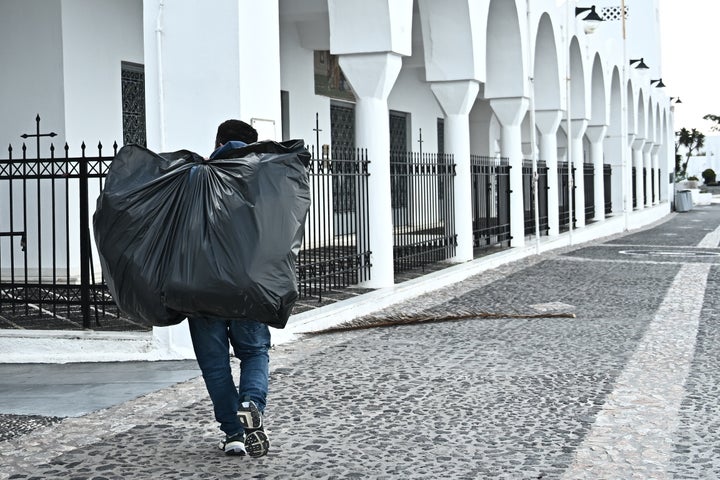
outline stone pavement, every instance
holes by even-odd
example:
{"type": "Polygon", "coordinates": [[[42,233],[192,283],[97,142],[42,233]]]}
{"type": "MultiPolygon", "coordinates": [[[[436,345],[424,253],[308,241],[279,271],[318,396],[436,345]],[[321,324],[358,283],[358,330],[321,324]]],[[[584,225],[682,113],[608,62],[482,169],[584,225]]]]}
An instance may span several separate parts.
{"type": "Polygon", "coordinates": [[[502,313],[508,317],[381,328],[307,337],[275,348],[271,356],[271,388],[266,416],[271,442],[271,452],[261,459],[226,457],[214,448],[220,437],[201,378],[191,379],[114,406],[77,417],[59,419],[30,433],[0,442],[1,478],[141,479],[146,478],[300,478],[607,479],[720,478],[720,408],[716,399],[720,390],[720,204],[672,215],[652,228],[527,258],[387,309],[383,314],[431,312],[439,315],[470,311],[502,313]],[[519,315],[550,311],[576,314],[575,318],[513,318],[519,315]]]}

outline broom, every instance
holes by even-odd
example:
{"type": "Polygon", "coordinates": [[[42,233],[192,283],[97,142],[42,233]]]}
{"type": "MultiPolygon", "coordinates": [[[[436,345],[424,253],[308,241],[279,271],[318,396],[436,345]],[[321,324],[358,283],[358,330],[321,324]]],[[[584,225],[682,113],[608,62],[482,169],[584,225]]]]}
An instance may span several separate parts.
{"type": "Polygon", "coordinates": [[[482,312],[460,312],[462,313],[436,315],[429,313],[407,314],[400,314],[388,316],[367,316],[338,326],[316,331],[302,333],[309,335],[319,335],[377,328],[381,328],[414,324],[435,323],[473,319],[496,319],[501,318],[524,319],[551,318],[576,318],[575,313],[539,313],[517,314],[482,312]]]}

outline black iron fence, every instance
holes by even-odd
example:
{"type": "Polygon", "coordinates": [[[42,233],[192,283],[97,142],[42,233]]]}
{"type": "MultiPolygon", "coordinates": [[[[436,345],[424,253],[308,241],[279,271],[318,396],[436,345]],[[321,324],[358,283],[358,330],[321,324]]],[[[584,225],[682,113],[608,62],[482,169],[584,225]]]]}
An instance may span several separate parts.
{"type": "Polygon", "coordinates": [[[569,171],[568,162],[558,162],[558,169],[559,223],[560,231],[565,231],[570,229],[570,219],[571,201],[572,203],[572,224],[574,229],[576,223],[575,210],[576,212],[575,191],[575,174],[576,168],[572,167],[572,181],[569,177],[569,171]],[[572,184],[572,195],[570,192],[572,184]]]}
{"type": "MultiPolygon", "coordinates": [[[[95,207],[95,200],[102,190],[105,177],[118,148],[116,143],[109,155],[103,156],[103,145],[98,144],[96,156],[91,156],[83,143],[80,157],[71,157],[67,144],[58,156],[54,146],[49,146],[49,156],[42,157],[39,138],[56,134],[40,134],[40,121],[37,117],[37,134],[24,136],[36,139],[36,155],[31,155],[24,144],[18,153],[10,146],[7,159],[0,159],[0,328],[145,330],[149,328],[120,313],[105,284],[91,237],[90,216],[95,207]]],[[[368,280],[370,276],[369,216],[367,199],[368,159],[364,149],[333,153],[333,158],[312,158],[308,171],[311,187],[312,204],[306,225],[306,236],[298,255],[297,270],[300,299],[321,299],[324,293],[368,280]]]]}
{"type": "Polygon", "coordinates": [[[594,191],[594,165],[591,163],[583,163],[584,197],[585,205],[584,210],[586,222],[595,218],[594,191]]]}
{"type": "Polygon", "coordinates": [[[298,256],[297,270],[300,299],[316,298],[321,301],[325,293],[360,283],[370,279],[370,262],[368,192],[368,162],[366,149],[338,149],[332,151],[332,158],[328,158],[327,152],[318,156],[313,148],[313,157],[309,166],[309,175],[311,186],[312,204],[306,224],[306,231],[303,244],[298,256]]]}
{"type": "Polygon", "coordinates": [[[604,198],[604,212],[606,216],[612,214],[612,166],[608,164],[603,164],[603,176],[604,198]]]}
{"type": "Polygon", "coordinates": [[[473,238],[474,248],[481,249],[493,246],[509,246],[511,240],[510,229],[510,195],[509,180],[510,166],[507,158],[496,158],[484,156],[471,155],[473,238]]]}
{"type": "Polygon", "coordinates": [[[36,137],[36,154],[32,159],[23,143],[19,157],[10,145],[7,159],[0,159],[0,278],[0,326],[7,328],[48,328],[48,319],[56,319],[55,326],[80,328],[111,327],[116,323],[139,326],[129,319],[122,318],[102,279],[101,273],[94,268],[92,244],[90,238],[90,204],[102,188],[104,178],[118,146],[114,144],[112,156],[103,157],[101,143],[97,148],[97,156],[88,156],[86,146],[82,144],[80,157],[70,157],[68,144],[64,146],[60,156],[56,157],[55,147],[51,144],[49,157],[41,158],[40,137],[56,134],[40,134],[40,117],[36,118],[37,134],[23,137],[36,137]]]}
{"type": "Polygon", "coordinates": [[[534,182],[533,175],[532,161],[525,159],[523,163],[522,171],[523,183],[524,226],[524,231],[525,235],[535,235],[536,231],[535,224],[535,210],[534,189],[537,188],[538,202],[538,209],[539,227],[540,235],[547,235],[549,230],[548,215],[548,184],[547,179],[548,173],[548,169],[545,162],[541,160],[537,161],[537,177],[534,182]]]}
{"type": "Polygon", "coordinates": [[[455,214],[454,191],[455,166],[452,155],[408,152],[392,152],[390,158],[391,197],[393,216],[393,253],[395,274],[454,257],[457,241],[454,219],[455,214]]]}

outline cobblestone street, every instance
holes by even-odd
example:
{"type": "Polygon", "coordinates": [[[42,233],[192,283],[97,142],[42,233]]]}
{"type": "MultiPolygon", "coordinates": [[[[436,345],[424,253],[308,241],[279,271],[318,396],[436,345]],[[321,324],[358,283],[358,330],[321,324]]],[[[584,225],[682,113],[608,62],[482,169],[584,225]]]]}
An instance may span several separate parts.
{"type": "Polygon", "coordinates": [[[0,479],[63,478],[71,479],[215,478],[530,479],[703,479],[720,478],[720,367],[720,205],[714,204],[671,216],[650,228],[527,258],[470,278],[455,285],[388,308],[378,315],[429,313],[439,316],[466,311],[494,312],[507,316],[380,328],[310,336],[275,348],[271,355],[271,387],[266,415],[271,445],[270,453],[261,459],[226,457],[215,447],[221,437],[201,377],[179,383],[116,406],[77,417],[38,422],[36,430],[0,442],[0,479]],[[574,318],[512,318],[550,311],[576,314],[574,318]]]}

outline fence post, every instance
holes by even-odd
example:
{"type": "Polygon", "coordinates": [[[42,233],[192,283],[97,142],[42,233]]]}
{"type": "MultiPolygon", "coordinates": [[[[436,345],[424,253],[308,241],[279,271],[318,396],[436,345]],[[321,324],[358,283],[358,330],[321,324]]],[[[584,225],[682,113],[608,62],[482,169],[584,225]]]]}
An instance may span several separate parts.
{"type": "Polygon", "coordinates": [[[88,183],[88,162],[85,151],[86,147],[84,141],[81,146],[82,150],[82,154],[79,165],[79,193],[80,197],[79,201],[80,249],[80,275],[81,279],[80,290],[81,312],[83,320],[83,329],[90,329],[90,257],[89,218],[88,183]]]}

